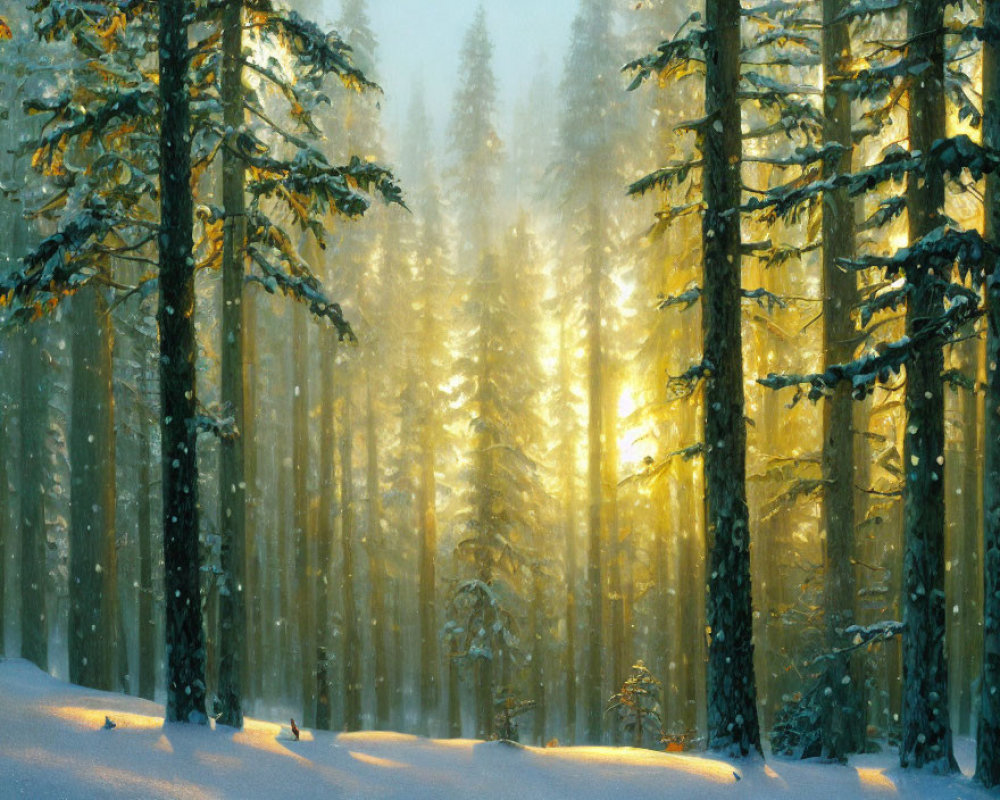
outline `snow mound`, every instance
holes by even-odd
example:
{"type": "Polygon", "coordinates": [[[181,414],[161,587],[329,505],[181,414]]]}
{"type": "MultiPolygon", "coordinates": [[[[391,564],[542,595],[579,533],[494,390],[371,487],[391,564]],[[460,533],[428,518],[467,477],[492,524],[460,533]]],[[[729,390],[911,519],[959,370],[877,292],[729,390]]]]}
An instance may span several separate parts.
{"type": "Polygon", "coordinates": [[[89,690],[59,682],[22,659],[0,661],[0,798],[175,798],[195,800],[237,798],[446,800],[450,798],[611,800],[749,798],[910,798],[924,800],[985,800],[992,796],[964,775],[941,777],[900,770],[891,754],[861,757],[849,767],[814,762],[768,761],[732,762],[714,757],[606,747],[533,748],[467,740],[432,740],[410,735],[379,732],[340,734],[303,730],[301,742],[291,739],[287,726],[248,718],[244,731],[163,723],[161,705],[136,698],[89,690]],[[117,726],[105,729],[105,716],[117,726]]]}

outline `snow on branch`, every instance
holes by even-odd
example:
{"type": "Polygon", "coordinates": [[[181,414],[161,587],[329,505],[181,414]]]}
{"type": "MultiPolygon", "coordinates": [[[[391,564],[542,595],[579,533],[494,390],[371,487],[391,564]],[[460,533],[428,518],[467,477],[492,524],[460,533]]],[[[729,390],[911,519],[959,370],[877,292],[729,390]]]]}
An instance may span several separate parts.
{"type": "Polygon", "coordinates": [[[757,379],[759,384],[772,389],[794,387],[798,390],[792,404],[800,399],[805,386],[809,386],[807,398],[816,402],[843,381],[850,381],[855,399],[862,399],[868,395],[876,383],[887,384],[913,356],[915,352],[932,342],[937,346],[946,344],[961,326],[981,316],[983,312],[977,304],[962,295],[954,297],[949,307],[935,319],[926,321],[919,331],[895,341],[880,344],[877,350],[847,363],[831,365],[825,372],[802,375],[770,373],[766,378],[757,379]]]}
{"type": "Polygon", "coordinates": [[[841,173],[802,185],[793,184],[775,188],[762,197],[750,199],[742,209],[749,212],[767,210],[765,218],[770,221],[791,215],[801,205],[814,201],[825,192],[846,188],[852,197],[868,192],[880,185],[892,181],[901,181],[911,173],[922,176],[936,171],[956,179],[966,171],[975,182],[1000,168],[1000,154],[971,140],[965,134],[935,141],[927,153],[917,152],[911,153],[899,145],[888,148],[879,162],[855,173],[841,173]]]}
{"type": "Polygon", "coordinates": [[[698,11],[690,15],[680,27],[672,39],[664,41],[658,46],[656,52],[644,56],[629,62],[622,67],[622,72],[637,73],[626,90],[632,91],[638,88],[644,81],[655,73],[663,80],[671,71],[694,61],[702,60],[704,56],[704,47],[706,32],[701,26],[681,35],[689,24],[701,22],[701,15],[698,11]]]}

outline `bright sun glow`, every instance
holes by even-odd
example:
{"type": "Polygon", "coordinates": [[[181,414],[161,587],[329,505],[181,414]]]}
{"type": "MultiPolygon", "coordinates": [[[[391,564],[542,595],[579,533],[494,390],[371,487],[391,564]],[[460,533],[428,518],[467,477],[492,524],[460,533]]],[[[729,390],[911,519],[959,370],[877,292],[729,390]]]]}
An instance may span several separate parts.
{"type": "Polygon", "coordinates": [[[620,468],[626,475],[637,471],[644,458],[653,455],[653,444],[650,440],[650,429],[648,423],[636,420],[633,416],[639,407],[630,386],[625,386],[619,396],[617,413],[619,431],[618,446],[620,468]]]}

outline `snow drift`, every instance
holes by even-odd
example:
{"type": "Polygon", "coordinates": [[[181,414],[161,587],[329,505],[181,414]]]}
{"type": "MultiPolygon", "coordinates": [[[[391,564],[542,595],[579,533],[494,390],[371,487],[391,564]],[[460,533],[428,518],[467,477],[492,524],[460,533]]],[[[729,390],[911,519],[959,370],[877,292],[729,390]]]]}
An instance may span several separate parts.
{"type": "MultiPolygon", "coordinates": [[[[0,660],[0,798],[179,798],[197,800],[217,798],[337,798],[396,798],[403,800],[462,798],[572,798],[576,800],[664,798],[832,798],[919,798],[923,800],[973,800],[993,797],[965,775],[942,777],[899,770],[893,753],[860,757],[847,767],[810,761],[732,762],[714,757],[609,747],[560,747],[543,749],[469,740],[432,740],[404,734],[374,732],[339,734],[303,730],[300,742],[292,738],[287,726],[248,718],[244,731],[163,723],[161,705],[137,698],[85,689],[60,682],[23,660],[0,660]],[[104,727],[106,716],[116,724],[112,730],[104,727]]],[[[962,742],[957,749],[964,766],[971,766],[972,743],[962,742]]]]}

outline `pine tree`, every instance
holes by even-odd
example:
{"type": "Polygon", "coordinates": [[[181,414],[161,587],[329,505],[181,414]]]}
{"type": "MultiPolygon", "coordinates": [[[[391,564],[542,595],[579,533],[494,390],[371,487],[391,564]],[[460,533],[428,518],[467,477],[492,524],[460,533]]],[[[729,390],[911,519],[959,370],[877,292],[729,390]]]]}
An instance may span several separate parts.
{"type": "Polygon", "coordinates": [[[459,649],[451,655],[449,686],[450,724],[457,722],[457,656],[474,672],[476,736],[487,739],[493,731],[494,673],[498,630],[509,630],[510,610],[497,607],[502,603],[492,588],[497,550],[494,545],[495,526],[491,524],[491,451],[487,450],[492,435],[490,425],[491,374],[487,371],[492,305],[490,296],[496,280],[496,256],[490,249],[494,235],[492,226],[501,144],[495,128],[496,84],[492,69],[493,46],[488,33],[485,10],[480,3],[464,38],[460,54],[460,73],[463,77],[455,95],[449,133],[454,162],[451,188],[460,201],[457,215],[460,234],[457,254],[459,276],[470,283],[469,326],[472,332],[463,376],[469,385],[464,393],[473,408],[473,459],[465,522],[470,535],[465,553],[474,576],[458,584],[451,599],[450,640],[459,649]]]}
{"type": "MultiPolygon", "coordinates": [[[[944,558],[944,414],[943,353],[938,343],[926,340],[914,350],[907,367],[906,400],[907,418],[903,457],[907,478],[904,493],[904,525],[903,620],[907,630],[903,637],[903,692],[901,765],[952,771],[957,769],[952,750],[945,637],[944,558]]],[[[911,152],[926,152],[946,135],[944,5],[936,0],[911,0],[907,10],[908,60],[914,64],[926,64],[927,68],[910,85],[909,128],[911,152]]],[[[911,339],[918,338],[922,328],[942,313],[950,263],[933,257],[914,263],[906,274],[911,288],[907,298],[906,329],[911,339]]],[[[906,194],[910,240],[915,243],[940,228],[944,221],[945,183],[943,171],[931,168],[922,175],[909,173],[906,194]]]]}
{"type": "MultiPolygon", "coordinates": [[[[945,179],[968,171],[977,179],[997,168],[993,157],[965,136],[946,137],[944,3],[914,1],[907,6],[907,40],[891,61],[855,73],[846,86],[872,105],[865,117],[871,132],[879,132],[903,91],[909,92],[910,149],[887,147],[880,160],[864,169],[766,192],[766,198],[748,203],[751,208],[771,207],[775,216],[795,215],[800,207],[844,186],[851,197],[860,196],[894,180],[907,180],[906,195],[885,198],[864,226],[878,228],[907,211],[910,245],[887,256],[868,256],[842,260],[840,266],[853,270],[879,268],[893,284],[873,293],[859,307],[863,325],[877,313],[906,305],[906,337],[881,343],[872,351],[813,375],[769,376],[759,382],[772,388],[809,385],[809,398],[818,400],[840,383],[850,381],[855,398],[864,398],[876,383],[888,384],[907,366],[903,463],[904,487],[903,672],[901,764],[946,772],[955,769],[948,711],[948,683],[944,644],[944,500],[943,347],[952,341],[961,327],[979,316],[977,295],[959,281],[980,281],[988,248],[975,230],[961,230],[944,215],[945,179]]],[[[840,15],[845,20],[876,14],[881,10],[858,5],[840,15]]],[[[959,113],[978,113],[964,106],[959,113]]]]}
{"type": "Polygon", "coordinates": [[[707,521],[710,553],[707,622],[711,632],[708,673],[708,705],[709,748],[745,755],[761,749],[757,715],[753,655],[749,560],[749,524],[745,490],[745,426],[743,392],[740,271],[742,257],[738,210],[741,202],[741,126],[738,100],[740,37],[740,7],[734,0],[717,0],[706,5],[705,51],[706,71],[706,121],[700,133],[704,162],[703,189],[706,208],[703,220],[704,282],[703,293],[703,331],[705,378],[705,460],[707,521]]]}
{"type": "Polygon", "coordinates": [[[604,409],[609,390],[605,361],[610,349],[601,330],[611,315],[606,299],[611,268],[608,255],[614,222],[607,199],[619,182],[615,168],[617,86],[613,80],[618,49],[613,38],[610,5],[604,0],[582,0],[575,20],[560,93],[565,98],[560,123],[557,165],[562,177],[562,198],[575,263],[568,260],[561,267],[571,271],[573,288],[582,309],[586,359],[588,417],[587,434],[587,543],[586,547],[587,629],[580,694],[585,718],[585,735],[588,742],[598,743],[602,738],[604,689],[603,642],[605,635],[605,577],[603,569],[607,513],[605,480],[615,481],[604,475],[605,457],[602,441],[611,440],[604,409]]]}
{"type": "MultiPolygon", "coordinates": [[[[739,3],[734,0],[711,0],[706,4],[705,27],[662,44],[657,53],[628,66],[640,70],[632,89],[654,70],[660,72],[691,60],[695,52],[703,52],[705,65],[705,117],[695,124],[701,156],[703,202],[702,233],[703,272],[702,301],[702,362],[691,371],[691,377],[704,379],[704,458],[707,528],[709,547],[707,622],[711,633],[708,664],[708,747],[742,757],[761,750],[753,656],[749,544],[749,516],[746,498],[746,428],[744,406],[741,317],[741,268],[743,253],[740,228],[742,139],[739,97],[741,40],[739,3]]],[[[691,163],[658,170],[630,186],[632,194],[687,179],[691,163]]]]}
{"type": "Polygon", "coordinates": [[[198,487],[195,370],[193,223],[193,206],[190,185],[191,126],[187,82],[189,57],[188,30],[189,3],[184,0],[163,0],[159,6],[160,91],[162,107],[160,146],[160,290],[157,316],[160,334],[161,429],[163,468],[163,512],[166,613],[167,695],[166,719],[175,722],[205,723],[205,662],[199,579],[197,491],[198,487]]]}

